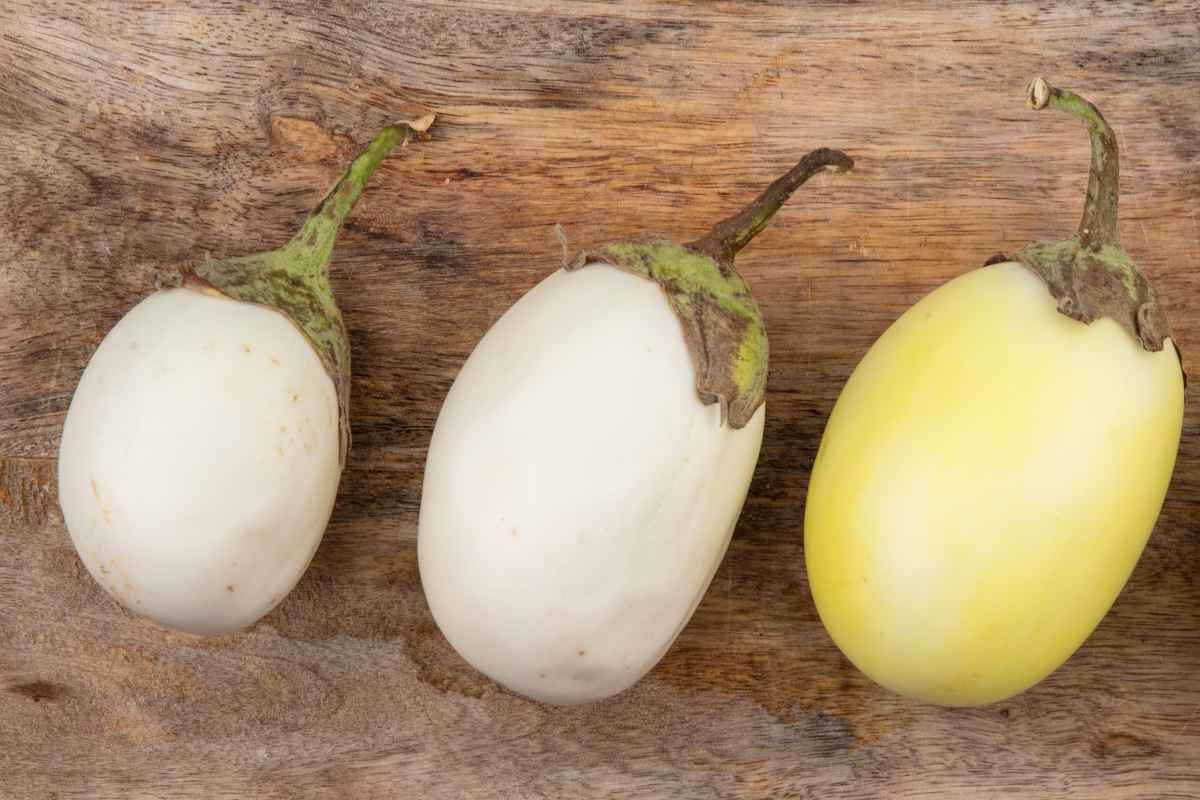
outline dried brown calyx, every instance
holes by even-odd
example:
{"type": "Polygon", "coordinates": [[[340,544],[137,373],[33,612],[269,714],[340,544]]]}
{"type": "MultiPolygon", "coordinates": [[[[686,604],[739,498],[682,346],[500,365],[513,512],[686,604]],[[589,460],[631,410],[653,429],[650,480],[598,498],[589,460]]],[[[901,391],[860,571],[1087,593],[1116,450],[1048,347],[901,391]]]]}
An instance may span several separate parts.
{"type": "Polygon", "coordinates": [[[1171,330],[1152,285],[1120,245],[1118,224],[1119,168],[1118,144],[1114,133],[1098,109],[1087,100],[1071,92],[1050,86],[1043,78],[1037,78],[1028,87],[1028,104],[1035,110],[1050,108],[1075,116],[1088,126],[1091,144],[1091,164],[1085,204],[1078,232],[1068,240],[1053,242],[1033,242],[1018,252],[1014,257],[1043,279],[1063,314],[1086,324],[1103,317],[1111,318],[1125,329],[1148,351],[1160,351],[1171,330]]]}
{"type": "Polygon", "coordinates": [[[768,364],[768,342],[760,310],[743,278],[734,270],[734,256],[763,229],[790,195],[812,176],[824,170],[849,171],[854,163],[844,152],[822,148],[809,153],[787,173],[772,183],[760,196],[742,210],[714,226],[707,235],[686,245],[660,239],[616,243],[583,252],[564,266],[571,271],[592,263],[605,263],[656,281],[681,323],[683,334],[695,368],[697,396],[704,404],[721,403],[722,416],[734,429],[744,427],[763,402],[768,364]]]}
{"type": "Polygon", "coordinates": [[[329,268],[333,245],[343,224],[360,197],[367,182],[389,151],[413,138],[425,136],[435,118],[430,114],[416,121],[392,124],[382,129],[350,165],[307,218],[295,237],[276,250],[219,260],[207,260],[183,269],[183,286],[217,292],[236,300],[264,305],[282,313],[294,323],[313,346],[334,383],[338,399],[340,428],[340,463],[344,466],[349,444],[350,347],[347,331],[330,285],[329,268]]]}

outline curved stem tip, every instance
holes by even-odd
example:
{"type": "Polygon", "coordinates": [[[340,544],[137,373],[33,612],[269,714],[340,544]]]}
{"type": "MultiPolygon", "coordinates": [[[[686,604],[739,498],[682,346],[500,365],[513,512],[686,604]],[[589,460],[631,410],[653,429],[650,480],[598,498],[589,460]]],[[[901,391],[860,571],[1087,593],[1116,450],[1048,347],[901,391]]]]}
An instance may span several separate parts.
{"type": "Polygon", "coordinates": [[[1071,92],[1050,86],[1044,78],[1038,77],[1028,86],[1027,99],[1031,109],[1040,110],[1048,107],[1071,115],[1083,121],[1088,127],[1091,145],[1091,160],[1086,199],[1078,234],[1081,245],[1090,250],[1097,251],[1106,245],[1119,246],[1118,209],[1119,183],[1119,152],[1115,134],[1099,110],[1087,100],[1071,92]]]}
{"type": "Polygon", "coordinates": [[[814,175],[827,169],[837,172],[846,172],[853,168],[854,161],[842,151],[825,148],[810,151],[788,172],[773,182],[752,202],[740,211],[716,224],[709,233],[687,246],[711,257],[724,267],[732,263],[734,256],[760,232],[764,229],[774,215],[792,193],[814,175]]]}
{"type": "Polygon", "coordinates": [[[409,139],[425,134],[436,118],[430,114],[414,121],[394,123],[383,128],[354,160],[313,210],[290,244],[294,247],[309,251],[310,261],[319,271],[328,271],[329,256],[341,227],[360,198],[367,182],[388,153],[398,144],[406,143],[409,139]]]}

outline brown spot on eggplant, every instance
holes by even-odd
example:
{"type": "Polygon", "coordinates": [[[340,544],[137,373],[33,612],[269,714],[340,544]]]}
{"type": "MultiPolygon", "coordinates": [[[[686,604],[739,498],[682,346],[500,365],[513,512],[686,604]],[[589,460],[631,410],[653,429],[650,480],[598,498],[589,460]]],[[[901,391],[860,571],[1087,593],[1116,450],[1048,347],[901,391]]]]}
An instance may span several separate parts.
{"type": "Polygon", "coordinates": [[[96,501],[106,524],[112,525],[112,514],[111,509],[105,506],[100,496],[96,479],[94,477],[90,479],[91,491],[96,501]]]}

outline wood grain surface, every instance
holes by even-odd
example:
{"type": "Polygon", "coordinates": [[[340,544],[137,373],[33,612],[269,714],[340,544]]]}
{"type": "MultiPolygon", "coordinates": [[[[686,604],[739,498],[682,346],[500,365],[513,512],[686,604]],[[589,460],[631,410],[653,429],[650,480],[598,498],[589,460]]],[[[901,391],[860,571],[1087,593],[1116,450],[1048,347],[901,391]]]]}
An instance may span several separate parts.
{"type": "Polygon", "coordinates": [[[1087,136],[1074,120],[1024,109],[1023,85],[1038,73],[1097,101],[1117,129],[1123,149],[1122,233],[1126,247],[1157,284],[1186,356],[1200,352],[1200,6],[1195,2],[874,4],[518,2],[219,2],[197,5],[79,0],[6,0],[0,4],[0,733],[0,798],[533,798],[540,797],[837,798],[1197,798],[1200,793],[1200,425],[1193,387],[1175,479],[1156,531],[1129,585],[1091,640],[1049,680],[1008,702],[964,711],[920,705],[881,691],[844,660],[818,621],[803,569],[802,524],[806,483],[826,416],[851,368],[892,319],[939,283],[1034,238],[1059,238],[1075,228],[1086,178],[1087,136]],[[765,309],[772,349],[765,446],[734,542],[702,605],[666,659],[632,691],[588,708],[547,708],[500,689],[460,660],[435,628],[419,588],[415,542],[423,459],[440,402],[473,344],[512,302],[560,263],[553,225],[562,223],[573,249],[654,232],[692,239],[815,146],[842,147],[858,161],[855,174],[814,179],[737,262],[765,309]],[[85,573],[66,535],[56,498],[55,457],[63,418],[82,368],[106,331],[164,275],[191,258],[265,250],[287,238],[355,150],[385,121],[437,112],[434,136],[385,162],[336,248],[332,275],[353,338],[353,447],[331,524],[309,571],[281,607],[249,632],[210,640],[172,633],[124,613],[85,573]]]}

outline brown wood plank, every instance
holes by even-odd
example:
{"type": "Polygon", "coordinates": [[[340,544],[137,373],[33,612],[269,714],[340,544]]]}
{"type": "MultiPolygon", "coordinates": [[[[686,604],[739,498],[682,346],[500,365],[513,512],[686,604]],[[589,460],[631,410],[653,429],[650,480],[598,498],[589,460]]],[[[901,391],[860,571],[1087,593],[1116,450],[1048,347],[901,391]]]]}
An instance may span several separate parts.
{"type": "Polygon", "coordinates": [[[1195,2],[859,4],[413,2],[179,3],[9,0],[0,5],[0,391],[0,797],[430,797],[1192,798],[1200,796],[1200,416],[1189,406],[1175,480],[1157,530],[1128,587],[1090,642],[1048,681],[1010,701],[972,711],[935,708],[889,696],[843,659],[818,622],[802,567],[804,489],[826,415],[858,357],[904,308],[942,281],[1031,239],[1064,236],[1076,225],[1086,173],[1087,139],[1072,120],[1025,111],[1022,87],[1036,73],[1093,98],[1117,128],[1123,148],[1122,232],[1128,250],[1157,283],[1186,355],[1200,351],[1200,5],[1195,2]],[[463,664],[435,629],[420,591],[414,545],[423,457],[440,401],[470,348],[510,303],[559,264],[558,222],[575,248],[653,232],[692,238],[816,146],[843,147],[859,162],[855,175],[814,180],[738,260],[765,309],[772,347],[766,439],[750,497],[730,551],[698,613],[659,668],[630,692],[587,709],[546,708],[501,690],[463,664]],[[204,641],[126,616],[90,579],[73,553],[56,504],[54,460],[63,417],[83,365],[107,329],[168,270],[192,257],[262,250],[286,238],[347,159],[385,121],[438,112],[434,136],[383,165],[335,251],[334,281],[352,333],[354,446],[328,535],[298,589],[264,622],[248,633],[204,641]]]}

